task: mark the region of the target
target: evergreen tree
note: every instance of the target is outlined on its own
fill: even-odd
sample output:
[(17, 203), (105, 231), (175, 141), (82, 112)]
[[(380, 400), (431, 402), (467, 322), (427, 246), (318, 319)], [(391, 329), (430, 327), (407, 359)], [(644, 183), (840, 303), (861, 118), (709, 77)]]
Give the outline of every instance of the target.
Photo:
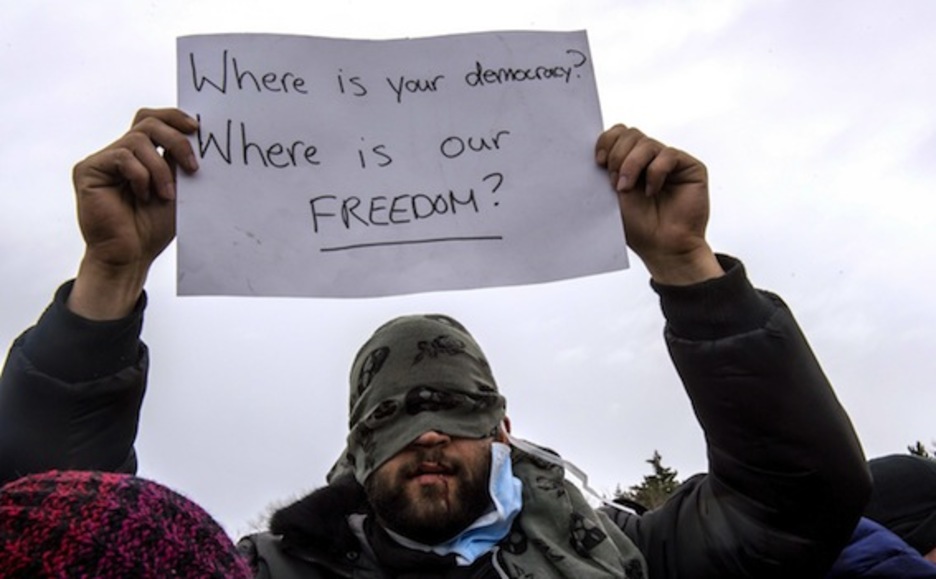
[(927, 458), (930, 458), (936, 456), (936, 451), (932, 451), (927, 449), (925, 445), (921, 441), (917, 441), (914, 445), (906, 447), (910, 454)]
[(676, 489), (680, 484), (677, 471), (662, 464), (662, 458), (659, 452), (655, 450), (651, 459), (645, 461), (652, 466), (652, 474), (644, 476), (640, 484), (630, 486), (628, 490), (622, 491), (619, 486), (615, 493), (615, 499), (624, 499), (628, 501), (634, 501), (649, 509), (653, 509), (662, 505)]

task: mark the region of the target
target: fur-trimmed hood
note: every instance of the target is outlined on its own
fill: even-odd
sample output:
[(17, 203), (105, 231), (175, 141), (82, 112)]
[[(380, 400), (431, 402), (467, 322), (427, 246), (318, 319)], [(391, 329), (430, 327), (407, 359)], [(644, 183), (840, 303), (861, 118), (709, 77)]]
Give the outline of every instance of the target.
[(368, 513), (369, 507), (363, 487), (349, 474), (336, 479), (329, 485), (318, 489), (299, 500), (277, 511), (272, 517), (270, 523), (270, 530), (273, 534), (282, 536), (285, 545), (301, 549), (312, 549), (321, 552), (329, 557), (342, 558), (349, 552), (360, 550), (360, 544), (350, 527), (347, 520), (348, 515), (355, 513)]

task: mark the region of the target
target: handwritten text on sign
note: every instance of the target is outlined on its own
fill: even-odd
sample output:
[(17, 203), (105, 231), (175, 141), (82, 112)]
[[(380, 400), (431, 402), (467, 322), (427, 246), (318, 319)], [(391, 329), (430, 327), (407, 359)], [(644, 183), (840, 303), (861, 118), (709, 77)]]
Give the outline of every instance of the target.
[(627, 265), (616, 201), (605, 176), (593, 162), (593, 146), (602, 124), (585, 33), (507, 32), (389, 41), (362, 41), (260, 34), (186, 36), (178, 40), (179, 106), (200, 120), (200, 129), (192, 139), (201, 168), (194, 177), (179, 177), (179, 292), (187, 294), (330, 296), (371, 296), (548, 281), (620, 269)]

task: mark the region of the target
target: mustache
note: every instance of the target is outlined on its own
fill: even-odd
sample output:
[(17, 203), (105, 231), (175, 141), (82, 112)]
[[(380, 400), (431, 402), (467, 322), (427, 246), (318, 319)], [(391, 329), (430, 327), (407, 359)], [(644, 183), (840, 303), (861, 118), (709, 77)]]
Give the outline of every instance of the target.
[(413, 478), (420, 475), (430, 473), (437, 474), (456, 475), (461, 472), (462, 468), (461, 461), (446, 456), (443, 450), (439, 448), (417, 449), (410, 460), (400, 468), (400, 475), (406, 478)]

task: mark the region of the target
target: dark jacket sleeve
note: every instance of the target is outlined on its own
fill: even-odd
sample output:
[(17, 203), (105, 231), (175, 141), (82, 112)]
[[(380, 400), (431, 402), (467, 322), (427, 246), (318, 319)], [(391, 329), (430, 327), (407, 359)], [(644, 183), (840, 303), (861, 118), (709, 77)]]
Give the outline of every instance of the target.
[(881, 525), (867, 518), (862, 518), (855, 530), (849, 543), (834, 564), (832, 569), (825, 579), (936, 579), (936, 565), (926, 559), (898, 536)]
[(664, 506), (641, 517), (618, 515), (617, 521), (647, 557), (651, 578), (822, 578), (848, 540), (870, 492), (870, 478), (858, 440), (847, 417), (786, 305), (775, 295), (752, 288), (740, 263), (731, 257), (718, 256), (727, 273), (724, 277), (687, 287), (656, 286), (667, 322), (665, 333), (668, 348), (704, 432), (708, 449), (709, 473), (689, 479)]
[(35, 325), (16, 339), (10, 349), (0, 380), (0, 484), (28, 474), (53, 469), (103, 470), (133, 473), (136, 469), (136, 457), (133, 448), (145, 386), (148, 359), (146, 347), (139, 340), (145, 304), (143, 297), (128, 317), (118, 321), (94, 322), (71, 313), (64, 304), (72, 285), (66, 282), (56, 293), (54, 300)]

